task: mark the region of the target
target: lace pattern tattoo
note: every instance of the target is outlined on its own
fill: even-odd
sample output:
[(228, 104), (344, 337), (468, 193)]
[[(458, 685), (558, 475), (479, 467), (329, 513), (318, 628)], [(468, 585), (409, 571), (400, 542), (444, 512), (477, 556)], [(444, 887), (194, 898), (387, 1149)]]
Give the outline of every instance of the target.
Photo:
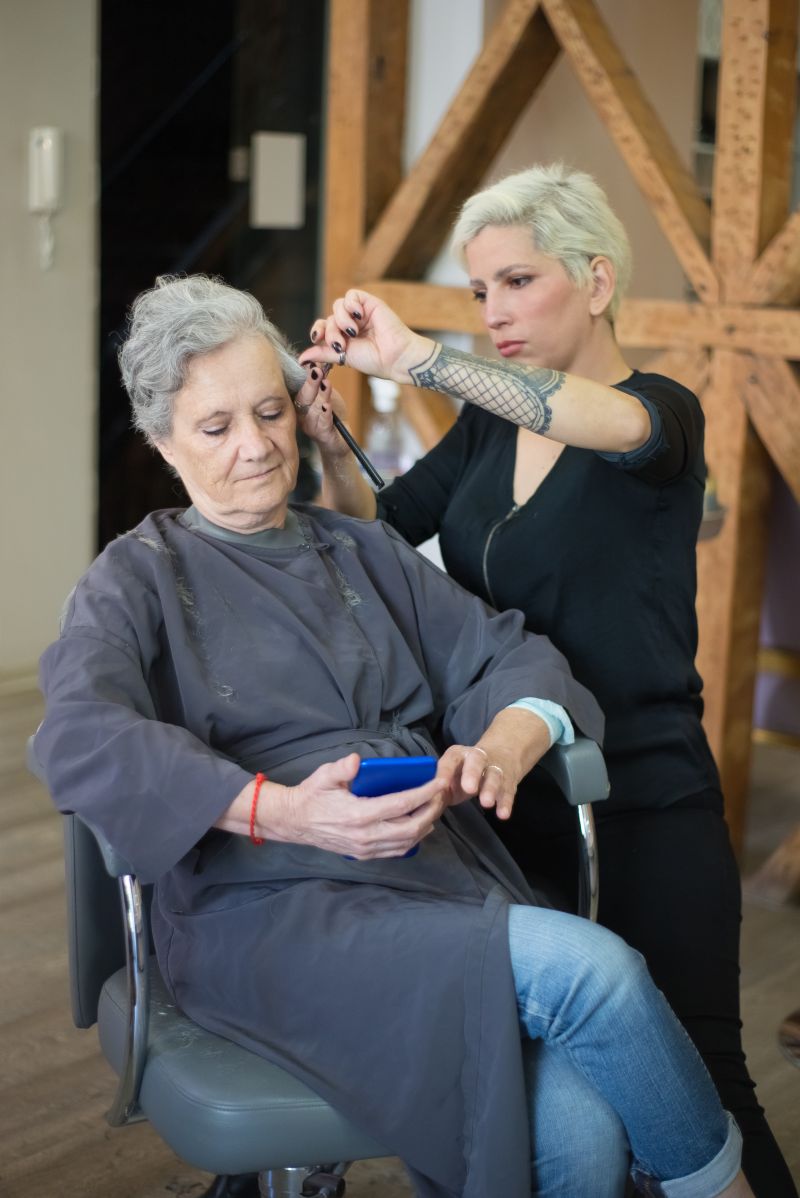
[(430, 357), (408, 371), (415, 386), (449, 394), (488, 410), (518, 425), (538, 433), (546, 433), (550, 427), (553, 412), (548, 402), (564, 383), (565, 373), (544, 368), (523, 366), (480, 358), (446, 346), (438, 345)]

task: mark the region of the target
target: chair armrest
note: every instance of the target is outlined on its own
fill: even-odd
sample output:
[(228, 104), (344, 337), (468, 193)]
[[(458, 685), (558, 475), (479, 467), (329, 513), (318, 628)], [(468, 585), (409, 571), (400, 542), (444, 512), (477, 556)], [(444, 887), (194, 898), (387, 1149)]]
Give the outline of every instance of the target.
[(591, 804), (607, 799), (610, 788), (605, 762), (599, 746), (589, 738), (578, 736), (572, 745), (553, 745), (538, 764), (555, 782), (569, 804), (576, 808), (580, 835), (578, 914), (593, 921), (597, 920), (599, 901), (599, 867), (596, 837)]
[(608, 797), (610, 785), (603, 755), (596, 742), (585, 737), (577, 737), (572, 745), (553, 745), (538, 764), (555, 782), (570, 805), (576, 807), (601, 801)]

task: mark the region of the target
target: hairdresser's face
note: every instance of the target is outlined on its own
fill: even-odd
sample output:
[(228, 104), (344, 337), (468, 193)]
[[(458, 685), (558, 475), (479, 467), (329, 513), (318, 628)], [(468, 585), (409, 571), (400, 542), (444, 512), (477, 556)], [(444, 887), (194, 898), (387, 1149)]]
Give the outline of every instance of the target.
[(465, 251), (472, 290), (479, 304), (490, 336), (502, 357), (527, 364), (574, 372), (584, 347), (588, 345), (593, 325), (590, 287), (577, 287), (570, 279), (560, 261), (536, 250), (530, 231), (525, 226), (485, 226), (468, 245)]
[(255, 336), (240, 339), (191, 360), (184, 386), (174, 397), (172, 433), (157, 446), (167, 462), (176, 469), (195, 507), (211, 522), (233, 531), (252, 532), (284, 525), (290, 491), (295, 487), (298, 465), (294, 407), (286, 389), (278, 357), (266, 338)]

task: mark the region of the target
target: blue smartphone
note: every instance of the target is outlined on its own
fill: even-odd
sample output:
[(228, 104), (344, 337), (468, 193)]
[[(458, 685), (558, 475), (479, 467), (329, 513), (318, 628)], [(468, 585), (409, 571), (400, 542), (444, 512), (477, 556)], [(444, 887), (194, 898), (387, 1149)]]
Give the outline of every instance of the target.
[[(362, 758), (358, 773), (350, 786), (351, 794), (362, 797), (371, 797), (398, 792), (420, 786), (434, 778), (437, 766), (437, 759), (431, 756), (419, 756), (415, 757), (379, 758)], [(419, 846), (417, 845), (404, 854), (403, 858), (411, 857), (417, 853)]]
[(361, 761), (359, 770), (349, 790), (355, 795), (365, 797), (373, 797), (418, 787), (434, 778), (438, 761), (432, 756), (413, 757), (366, 758)]

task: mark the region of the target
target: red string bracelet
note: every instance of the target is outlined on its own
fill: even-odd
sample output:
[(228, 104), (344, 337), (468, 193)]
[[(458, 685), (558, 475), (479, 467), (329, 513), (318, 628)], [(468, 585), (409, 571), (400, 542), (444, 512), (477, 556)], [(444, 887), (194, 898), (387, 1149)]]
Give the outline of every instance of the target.
[(249, 833), (251, 842), (255, 845), (259, 846), (264, 843), (264, 838), (256, 836), (255, 832), (257, 809), (258, 801), (261, 787), (266, 779), (265, 775), (261, 773), (257, 773), (255, 777), (255, 786), (250, 810)]

